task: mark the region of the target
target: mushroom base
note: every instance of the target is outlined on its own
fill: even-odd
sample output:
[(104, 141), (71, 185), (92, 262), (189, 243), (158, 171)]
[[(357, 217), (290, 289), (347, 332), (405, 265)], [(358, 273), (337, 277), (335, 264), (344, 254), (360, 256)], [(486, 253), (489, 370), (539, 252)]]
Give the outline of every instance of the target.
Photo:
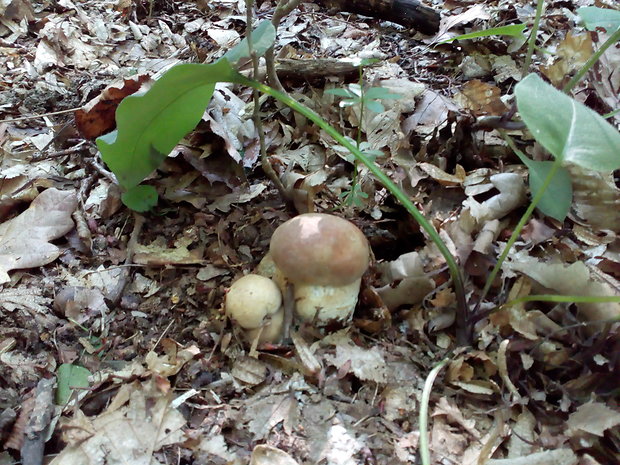
[(284, 312), (281, 308), (281, 310), (270, 316), (270, 320), (261, 327), (253, 329), (246, 329), (244, 333), (246, 340), (251, 344), (258, 336), (258, 344), (279, 342), (282, 336), (284, 316)]
[(294, 290), (296, 314), (300, 320), (314, 322), (319, 324), (326, 324), (332, 320), (342, 321), (347, 320), (351, 317), (356, 305), (360, 287), (361, 279), (358, 279), (352, 283), (340, 287), (296, 284)]

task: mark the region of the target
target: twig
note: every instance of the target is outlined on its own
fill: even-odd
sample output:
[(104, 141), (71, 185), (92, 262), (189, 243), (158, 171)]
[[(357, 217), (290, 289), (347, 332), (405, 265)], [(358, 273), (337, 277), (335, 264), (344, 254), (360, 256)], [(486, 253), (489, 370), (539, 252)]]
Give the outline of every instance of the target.
[(49, 116), (54, 116), (68, 113), (72, 113), (78, 110), (83, 107), (79, 107), (70, 109), (53, 112), (35, 115), (22, 117), (11, 119), (0, 120), (0, 123), (4, 123), (24, 121), (34, 119), (41, 118)]
[[(290, 199), (282, 182), (269, 161), (266, 149), (264, 134), (264, 130), (260, 116), (260, 96), (257, 89), (253, 89), (253, 96), (254, 106), (252, 118), (258, 135), (261, 155), (261, 165), (263, 170), (268, 177), (274, 184), (282, 197), (286, 203), (290, 203)], [(248, 49), (252, 61), (254, 77), (257, 78), (259, 71), (259, 61), (253, 48), (252, 39), (252, 14), (253, 0), (246, 0), (246, 19), (247, 33)]]
[[(281, 92), (286, 93), (277, 75), (275, 65), (275, 60), (274, 47), (273, 45), (265, 52), (265, 57), (268, 81), (271, 87), (275, 88)], [(298, 6), (301, 0), (279, 0), (273, 15), (271, 21), (277, 32), (277, 29), (282, 19), (294, 9)]]

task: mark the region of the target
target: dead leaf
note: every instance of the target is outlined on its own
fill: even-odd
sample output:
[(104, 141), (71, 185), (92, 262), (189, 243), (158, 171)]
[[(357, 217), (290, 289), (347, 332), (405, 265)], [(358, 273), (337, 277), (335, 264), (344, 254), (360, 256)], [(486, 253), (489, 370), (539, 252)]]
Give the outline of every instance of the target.
[(298, 462), (293, 459), (289, 454), (279, 449), (266, 445), (258, 445), (253, 449), (250, 461), (250, 465), (298, 465)]
[(105, 412), (93, 418), (88, 418), (79, 412), (74, 419), (65, 422), (62, 427), (67, 434), (76, 431), (90, 431), (88, 435), (70, 440), (64, 438), (70, 444), (53, 459), (51, 465), (111, 463), (141, 465), (158, 465), (162, 463), (152, 455), (164, 446), (182, 442), (185, 435), (181, 429), (186, 422), (183, 416), (175, 409), (171, 408), (169, 395), (162, 394), (156, 387), (153, 381), (142, 384), (136, 382), (126, 386), (130, 389), (121, 390)]
[(120, 82), (115, 82), (109, 85), (96, 97), (82, 108), (75, 111), (75, 122), (78, 130), (84, 138), (93, 140), (102, 135), (115, 129), (116, 125), (115, 115), (117, 107), (124, 98), (138, 91), (143, 84), (150, 82), (150, 76), (142, 74), (125, 79)]
[(571, 414), (567, 422), (567, 426), (570, 432), (574, 434), (579, 431), (585, 432), (602, 437), (605, 431), (620, 424), (620, 412), (613, 410), (603, 403), (597, 402), (590, 402), (580, 406), (575, 412)]
[(555, 62), (549, 66), (541, 66), (541, 70), (555, 86), (561, 86), (574, 72), (582, 67), (593, 54), (593, 48), (590, 33), (574, 34), (569, 31), (563, 41), (558, 45), (555, 56)]
[(501, 100), (501, 91), (497, 86), (477, 80), (471, 80), (464, 84), (462, 88), (462, 95), (465, 97), (464, 106), (472, 111), (476, 116), (485, 115), (502, 115), (507, 109), (506, 105)]
[(548, 450), (531, 454), (526, 456), (503, 459), (491, 459), (486, 462), (487, 465), (576, 465), (579, 459), (571, 449), (558, 449), (556, 450)]
[(60, 256), (61, 252), (59, 247), (48, 242), (63, 236), (75, 226), (71, 216), (77, 205), (77, 197), (73, 191), (62, 191), (54, 188), (50, 188), (43, 192), (33, 201), (28, 209), (17, 217), (5, 222), (0, 225), (0, 284), (11, 281), (8, 272), (15, 269), (22, 269), (42, 266), (51, 262)]

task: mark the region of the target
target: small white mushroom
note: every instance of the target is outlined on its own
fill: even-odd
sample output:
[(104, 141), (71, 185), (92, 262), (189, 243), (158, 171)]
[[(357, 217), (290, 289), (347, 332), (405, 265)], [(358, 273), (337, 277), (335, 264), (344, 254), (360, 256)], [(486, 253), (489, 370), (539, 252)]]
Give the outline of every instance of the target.
[(283, 322), (282, 295), (277, 285), (268, 278), (254, 274), (249, 274), (237, 280), (229, 289), (225, 299), (225, 309), (228, 316), (243, 329), (247, 340), (251, 342), (258, 336), (258, 343), (276, 342), (280, 339)]

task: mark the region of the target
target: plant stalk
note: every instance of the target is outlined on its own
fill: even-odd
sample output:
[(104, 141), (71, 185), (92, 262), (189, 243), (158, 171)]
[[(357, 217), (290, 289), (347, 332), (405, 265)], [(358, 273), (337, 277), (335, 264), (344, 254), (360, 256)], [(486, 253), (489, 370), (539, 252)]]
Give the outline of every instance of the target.
[(528, 46), (523, 66), (522, 73), (522, 78), (526, 76), (528, 72), (530, 67), (535, 46), (536, 42), (537, 34), (539, 27), (543, 9), (544, 0), (537, 0), (537, 6), (534, 21), (528, 42)]
[(451, 359), (445, 358), (431, 370), (425, 381), (425, 382), (420, 403), (419, 420), (419, 431), (420, 435), (419, 440), (419, 447), (422, 465), (431, 465), (431, 461), (429, 444), (428, 425), (429, 409), (430, 397), (434, 381), (441, 370)]

